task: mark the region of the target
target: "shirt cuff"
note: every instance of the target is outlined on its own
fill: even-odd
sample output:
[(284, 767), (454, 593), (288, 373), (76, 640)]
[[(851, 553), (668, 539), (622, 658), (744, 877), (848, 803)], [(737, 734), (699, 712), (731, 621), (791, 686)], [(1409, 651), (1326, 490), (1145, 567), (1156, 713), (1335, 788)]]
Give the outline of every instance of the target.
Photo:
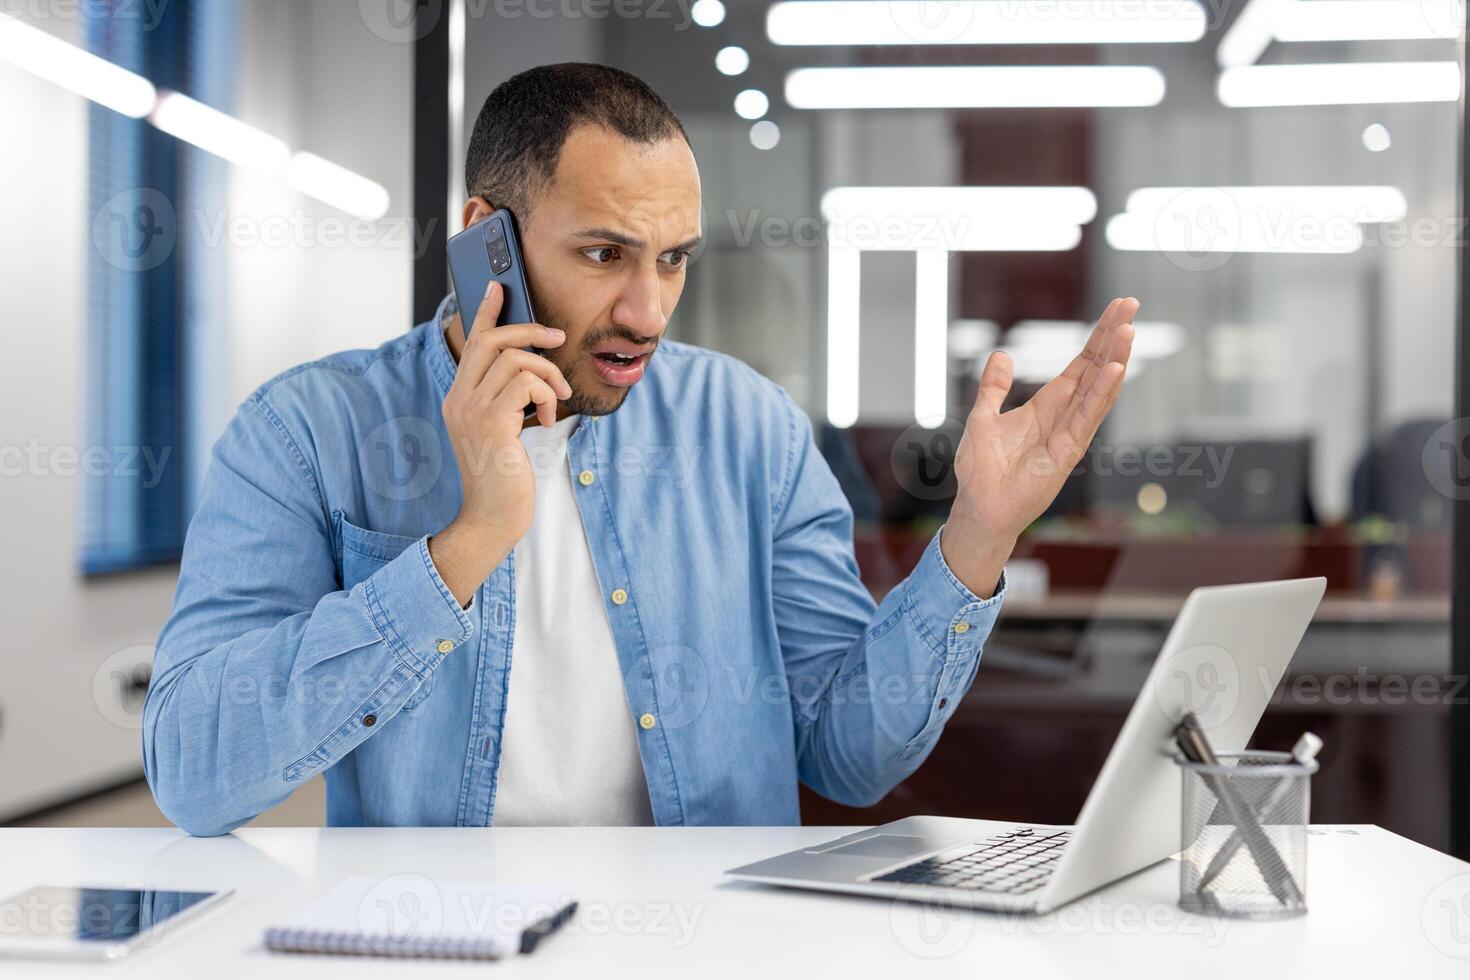
[(421, 674), (430, 671), (450, 653), (473, 634), (474, 624), (466, 609), (462, 609), (440, 576), (430, 556), (426, 534), (364, 581), (364, 597), (373, 621), (399, 659)]
[(998, 615), (1006, 593), (1006, 578), (1003, 570), (993, 596), (982, 600), (957, 577), (944, 559), (940, 545), (942, 528), (934, 535), (907, 581), (908, 603), (919, 628), (937, 655), (951, 661), (978, 654)]

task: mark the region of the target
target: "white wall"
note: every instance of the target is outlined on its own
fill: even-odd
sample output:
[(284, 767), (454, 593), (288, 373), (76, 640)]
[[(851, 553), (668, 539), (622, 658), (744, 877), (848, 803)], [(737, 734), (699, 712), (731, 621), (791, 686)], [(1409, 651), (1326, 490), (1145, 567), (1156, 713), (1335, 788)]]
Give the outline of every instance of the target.
[(385, 40), (367, 29), (355, 4), (303, 4), (289, 0), (253, 0), (244, 4), (241, 43), (244, 53), (237, 110), (241, 117), (287, 140), (293, 148), (314, 152), (385, 185), (393, 200), (387, 218), (373, 224), (355, 220), (331, 207), (298, 195), (279, 181), (236, 169), (229, 203), (231, 215), (243, 232), (298, 226), (286, 248), (262, 243), (231, 248), (230, 408), (268, 377), (293, 365), (343, 349), (375, 346), (412, 326), (412, 150), (413, 44)]
[[(162, 570), (89, 583), (78, 575), (80, 482), (69, 455), (83, 446), (82, 397), (86, 262), (90, 246), (86, 162), (86, 105), (81, 99), (0, 62), (0, 130), (14, 137), (0, 157), (0, 198), (7, 221), (0, 235), (0, 263), (6, 284), (0, 291), (0, 325), (7, 353), (0, 360), (0, 445), (5, 453), (0, 481), (0, 624), (0, 818), (141, 771), (138, 735), (104, 671), (102, 705), (93, 699), (93, 678), (117, 651), (152, 643), (172, 596), (174, 575)], [(46, 24), (47, 29), (70, 38), (76, 22), (58, 18)], [(32, 460), (31, 445), (47, 449)]]
[[(0, 190), (7, 222), (0, 231), (0, 323), (7, 350), (0, 364), (0, 532), (5, 556), (0, 569), (0, 819), (142, 773), (135, 706), (125, 707), (114, 675), (146, 659), (170, 606), (177, 571), (168, 569), (86, 580), (77, 573), (81, 481), (61, 474), (69, 451), (82, 445), (86, 265), (90, 242), (85, 101), (5, 64), (0, 64), (0, 131), (18, 135), (0, 156)], [(347, 225), (348, 215), (289, 191), (280, 181), (232, 171), (226, 211), (212, 204), (179, 220), (232, 231), (206, 252), (223, 267), (229, 314), (202, 342), (217, 353), (215, 398), (200, 407), (206, 445), (248, 392), (273, 373), (335, 350), (374, 345), (410, 327), (411, 239), (404, 216), (411, 207), (412, 46), (375, 36), (358, 16), (358, 5), (253, 0), (242, 5), (239, 116), (264, 130), (379, 181), (394, 201), (388, 218), (374, 227)], [(76, 21), (52, 16), (41, 26), (71, 40)], [(260, 244), (263, 231), (297, 227), (282, 246)], [(29, 464), (25, 448), (33, 442), (62, 450)], [(365, 236), (366, 245), (335, 244), (348, 230)]]

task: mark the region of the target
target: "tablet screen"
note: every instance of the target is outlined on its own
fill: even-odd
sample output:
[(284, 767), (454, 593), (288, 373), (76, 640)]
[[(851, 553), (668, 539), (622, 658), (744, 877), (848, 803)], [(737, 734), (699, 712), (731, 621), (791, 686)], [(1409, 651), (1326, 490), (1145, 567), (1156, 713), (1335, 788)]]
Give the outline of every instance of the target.
[(216, 894), (212, 892), (119, 889), (50, 886), (36, 888), (0, 901), (0, 933), (13, 940), (36, 939), (107, 943), (126, 942)]

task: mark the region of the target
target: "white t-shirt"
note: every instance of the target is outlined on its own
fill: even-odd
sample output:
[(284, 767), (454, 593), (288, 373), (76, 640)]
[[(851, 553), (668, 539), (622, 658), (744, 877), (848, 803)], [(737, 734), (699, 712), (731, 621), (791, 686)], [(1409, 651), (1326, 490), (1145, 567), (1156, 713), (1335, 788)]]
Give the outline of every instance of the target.
[(536, 475), (535, 510), (531, 528), (514, 549), (515, 579), (514, 641), (493, 817), (493, 825), (651, 825), (653, 820), (639, 752), (637, 729), (627, 701), (615, 646), (580, 513), (566, 445), (581, 417), (573, 414), (550, 429), (535, 423), (522, 431), (522, 439)]

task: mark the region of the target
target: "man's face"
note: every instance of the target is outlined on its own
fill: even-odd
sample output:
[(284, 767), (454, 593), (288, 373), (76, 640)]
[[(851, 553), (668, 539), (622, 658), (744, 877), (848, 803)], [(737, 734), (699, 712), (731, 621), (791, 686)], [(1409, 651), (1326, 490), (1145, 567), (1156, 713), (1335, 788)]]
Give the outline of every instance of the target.
[(565, 376), (574, 394), (567, 404), (571, 412), (598, 416), (615, 411), (643, 374), (684, 288), (687, 259), (700, 242), (700, 183), (694, 156), (680, 136), (650, 145), (636, 143), (602, 127), (585, 125), (573, 129), (564, 144), (554, 180), (536, 197), (521, 241), (536, 315), (543, 324), (565, 330), (566, 342), (546, 354)]

